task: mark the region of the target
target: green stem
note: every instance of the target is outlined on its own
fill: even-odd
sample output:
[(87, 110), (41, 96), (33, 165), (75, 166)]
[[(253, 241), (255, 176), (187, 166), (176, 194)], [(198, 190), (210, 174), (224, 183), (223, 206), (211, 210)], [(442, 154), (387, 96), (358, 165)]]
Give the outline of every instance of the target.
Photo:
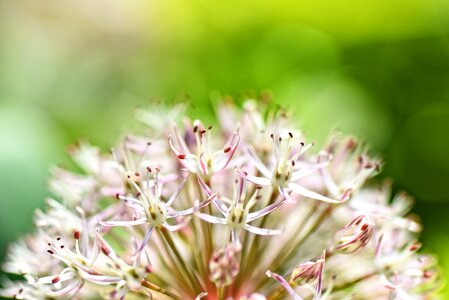
[(169, 246), (175, 256), (185, 275), (187, 276), (191, 286), (193, 287), (195, 292), (202, 290), (199, 284), (199, 280), (196, 277), (187, 266), (183, 258), (179, 252), (174, 241), (170, 235), (166, 231), (166, 230), (159, 228), (157, 228), (158, 232), (162, 236)]

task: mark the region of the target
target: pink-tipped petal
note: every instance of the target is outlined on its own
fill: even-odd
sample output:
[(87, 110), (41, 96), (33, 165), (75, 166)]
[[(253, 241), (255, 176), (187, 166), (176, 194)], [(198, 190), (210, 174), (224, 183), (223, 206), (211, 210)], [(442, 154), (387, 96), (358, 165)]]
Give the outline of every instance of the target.
[(263, 177), (259, 177), (251, 175), (250, 175), (244, 171), (236, 170), (238, 171), (236, 171), (239, 176), (255, 184), (264, 186), (268, 186), (272, 185), (272, 183), (270, 179)]
[(267, 271), (266, 274), (268, 277), (272, 278), (280, 283), (285, 289), (290, 296), (292, 298), (295, 300), (304, 300), (298, 295), (297, 295), (293, 289), (283, 277), (278, 274), (274, 273), (270, 271)]

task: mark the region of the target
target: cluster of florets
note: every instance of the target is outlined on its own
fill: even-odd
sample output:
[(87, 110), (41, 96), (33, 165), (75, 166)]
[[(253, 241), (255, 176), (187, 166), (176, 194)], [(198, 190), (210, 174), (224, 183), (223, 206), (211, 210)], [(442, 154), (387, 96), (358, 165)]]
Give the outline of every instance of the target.
[(380, 161), (367, 155), (367, 149), (354, 138), (333, 134), (322, 149), (317, 149), (291, 122), (285, 112), (261, 111), (254, 101), (247, 101), (241, 110), (229, 102), (218, 105), (218, 128), (182, 118), (182, 107), (166, 110), (139, 111), (138, 118), (149, 126), (139, 135), (128, 135), (108, 154), (102, 154), (98, 148), (83, 142), (71, 148), (70, 153), (83, 172), (79, 174), (59, 168), (53, 169), (49, 187), (57, 200), (49, 199), (47, 209), (36, 211), (36, 231), (10, 247), (3, 269), (7, 272), (22, 275), (24, 279), (16, 282), (6, 281), (0, 294), (18, 299), (126, 299), (283, 299), (422, 299), (432, 294), (438, 284), (435, 260), (430, 256), (417, 253), (421, 245), (414, 239), (421, 226), (408, 213), (412, 201), (404, 193), (391, 197), (389, 182), (377, 186), (369, 180), (380, 170)]

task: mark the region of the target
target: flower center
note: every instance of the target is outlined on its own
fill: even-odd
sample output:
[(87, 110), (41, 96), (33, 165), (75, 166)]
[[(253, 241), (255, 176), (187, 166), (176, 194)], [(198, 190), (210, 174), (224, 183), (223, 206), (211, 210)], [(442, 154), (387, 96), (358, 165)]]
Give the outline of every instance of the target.
[(167, 211), (163, 206), (158, 203), (154, 205), (150, 205), (147, 210), (147, 215), (148, 223), (153, 226), (157, 226), (160, 225), (166, 220), (167, 216)]
[(228, 226), (232, 229), (236, 229), (243, 228), (246, 223), (247, 212), (240, 206), (236, 206), (238, 207), (232, 207), (229, 212), (227, 218), (227, 222)]

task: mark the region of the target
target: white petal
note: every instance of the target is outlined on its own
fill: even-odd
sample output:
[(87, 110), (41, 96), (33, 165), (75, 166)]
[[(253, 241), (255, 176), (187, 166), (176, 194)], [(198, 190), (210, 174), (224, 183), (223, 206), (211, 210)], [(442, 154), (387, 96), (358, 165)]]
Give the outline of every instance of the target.
[(175, 225), (171, 225), (166, 222), (163, 223), (163, 227), (172, 232), (174, 232), (182, 229), (186, 227), (188, 223), (188, 221), (184, 222), (182, 222)]
[(306, 197), (329, 203), (343, 203), (344, 201), (337, 200), (329, 198), (317, 193), (307, 189), (301, 186), (294, 183), (290, 183), (289, 186), (292, 192)]
[(280, 235), (284, 230), (277, 229), (273, 229), (261, 228), (249, 225), (250, 224), (245, 224), (244, 229), (252, 233), (259, 235)]
[(178, 187), (176, 191), (172, 195), (169, 200), (165, 203), (165, 208), (170, 207), (172, 207), (171, 206), (173, 202), (179, 195), (187, 181), (189, 177), (189, 176), (190, 175), (186, 176)]
[(103, 226), (113, 227), (114, 226), (132, 226), (144, 224), (147, 222), (145, 217), (140, 219), (129, 221), (100, 221), (99, 224)]
[(270, 179), (263, 177), (261, 177), (253, 176), (238, 170), (237, 173), (240, 176), (253, 183), (264, 186), (268, 186), (272, 185), (272, 183)]
[(271, 173), (259, 158), (255, 152), (255, 151), (252, 146), (248, 146), (247, 152), (254, 162), (257, 169), (266, 177), (270, 177), (271, 175)]
[(217, 224), (223, 224), (223, 225), (227, 224), (226, 219), (222, 218), (220, 218), (206, 214), (200, 213), (196, 213), (197, 216), (203, 220), (210, 223)]
[(281, 201), (276, 202), (258, 211), (250, 213), (247, 216), (247, 222), (250, 222), (256, 219), (266, 215), (270, 213), (282, 205), (285, 201), (281, 200)]

